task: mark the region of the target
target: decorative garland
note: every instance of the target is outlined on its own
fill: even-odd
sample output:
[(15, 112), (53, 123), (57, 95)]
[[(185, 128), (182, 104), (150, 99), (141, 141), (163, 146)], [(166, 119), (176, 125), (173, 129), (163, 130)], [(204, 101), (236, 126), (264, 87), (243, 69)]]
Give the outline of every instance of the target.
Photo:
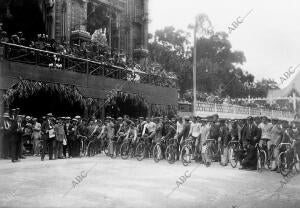
[(42, 90), (43, 90), (52, 94), (61, 95), (69, 102), (73, 104), (77, 102), (83, 107), (87, 106), (86, 105), (86, 101), (85, 99), (80, 93), (75, 86), (71, 86), (60, 84), (52, 83), (48, 83), (38, 82), (29, 80), (25, 80), (21, 79), (18, 83), (14, 85), (9, 89), (6, 92), (3, 96), (4, 103), (8, 104), (13, 102), (16, 97), (19, 98), (27, 98), (31, 96), (35, 95)]

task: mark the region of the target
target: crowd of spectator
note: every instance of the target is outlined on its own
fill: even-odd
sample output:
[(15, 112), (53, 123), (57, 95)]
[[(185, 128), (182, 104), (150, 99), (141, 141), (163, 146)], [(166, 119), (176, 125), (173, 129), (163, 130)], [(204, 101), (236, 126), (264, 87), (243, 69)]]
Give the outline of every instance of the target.
[[(29, 40), (25, 38), (22, 32), (19, 32), (10, 36), (3, 30), (0, 34), (0, 41), (6, 43), (11, 43), (45, 51), (48, 51), (77, 58), (87, 59), (88, 60), (102, 63), (102, 64), (110, 66), (117, 66), (124, 69), (128, 69), (132, 72), (143, 74), (147, 74), (152, 75), (157, 78), (154, 82), (152, 77), (152, 84), (153, 84), (165, 87), (176, 87), (176, 77), (174, 73), (166, 72), (163, 68), (153, 67), (151, 64), (143, 66), (134, 62), (133, 59), (127, 57), (123, 50), (117, 51), (117, 49), (112, 50), (106, 45), (102, 45), (91, 41), (71, 42), (72, 43), (64, 42), (59, 43), (55, 40), (50, 38), (45, 34), (38, 34), (35, 40)], [(55, 56), (55, 63), (49, 63), (49, 67), (57, 66), (57, 68), (62, 68), (62, 63), (60, 63), (61, 59)]]
[[(260, 99), (254, 100), (256, 99), (250, 99), (250, 103), (247, 98), (231, 98), (230, 96), (222, 97), (217, 96), (210, 94), (205, 93), (200, 96), (197, 96), (197, 100), (201, 102), (213, 103), (227, 105), (235, 105), (254, 108), (258, 108), (271, 110), (286, 111), (292, 112), (293, 110), (293, 104), (286, 100), (283, 102), (277, 103), (279, 102), (273, 102), (271, 103), (264, 99), (258, 100)], [(186, 97), (179, 100), (180, 103), (184, 103), (189, 104), (187, 103), (192, 103), (192, 97)]]

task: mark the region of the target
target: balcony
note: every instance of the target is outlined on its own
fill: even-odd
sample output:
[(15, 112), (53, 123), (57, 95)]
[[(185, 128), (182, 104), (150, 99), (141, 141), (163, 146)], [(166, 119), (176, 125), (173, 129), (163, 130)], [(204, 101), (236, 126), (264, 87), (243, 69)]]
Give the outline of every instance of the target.
[(176, 88), (176, 78), (163, 77), (153, 74), (149, 74), (140, 70), (134, 70), (129, 68), (117, 66), (108, 63), (104, 61), (92, 61), (94, 60), (80, 58), (68, 55), (64, 55), (57, 53), (32, 48), (14, 44), (8, 43), (0, 43), (0, 58), (3, 57), (7, 60), (12, 62), (16, 62), (28, 64), (35, 66), (47, 67), (54, 70), (63, 71), (70, 71), (90, 75), (116, 79), (129, 81), (133, 81), (138, 83), (154, 85), (162, 87)]

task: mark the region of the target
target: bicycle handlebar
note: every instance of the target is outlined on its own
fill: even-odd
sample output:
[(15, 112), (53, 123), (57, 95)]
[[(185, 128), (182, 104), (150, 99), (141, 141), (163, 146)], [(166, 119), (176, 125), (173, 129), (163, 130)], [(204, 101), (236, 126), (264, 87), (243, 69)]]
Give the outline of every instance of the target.
[(292, 146), (292, 144), (290, 143), (280, 143), (279, 146), (281, 147), (283, 145), (287, 145)]

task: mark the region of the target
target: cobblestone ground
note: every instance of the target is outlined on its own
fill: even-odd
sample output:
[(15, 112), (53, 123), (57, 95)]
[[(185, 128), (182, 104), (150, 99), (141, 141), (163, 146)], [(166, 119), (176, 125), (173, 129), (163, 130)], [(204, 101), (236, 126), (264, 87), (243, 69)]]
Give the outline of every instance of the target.
[(8, 160), (0, 160), (0, 207), (91, 207), (104, 208), (108, 207), (139, 208), (147, 207), (151, 208), (170, 207), (199, 207), (246, 208), (259, 207), (263, 208), (300, 207), (300, 176), (296, 175), (288, 181), (286, 185), (282, 184), (283, 179), (281, 175), (266, 170), (262, 172), (240, 170), (229, 167), (224, 167), (214, 164), (208, 168), (196, 163), (186, 167), (178, 162), (170, 166), (165, 160), (157, 163), (150, 159), (140, 162), (134, 159), (124, 160), (119, 158), (111, 159), (104, 156), (97, 156), (92, 158), (81, 158), (61, 160), (43, 161), (36, 157), (29, 157), (18, 163), (12, 163)]

